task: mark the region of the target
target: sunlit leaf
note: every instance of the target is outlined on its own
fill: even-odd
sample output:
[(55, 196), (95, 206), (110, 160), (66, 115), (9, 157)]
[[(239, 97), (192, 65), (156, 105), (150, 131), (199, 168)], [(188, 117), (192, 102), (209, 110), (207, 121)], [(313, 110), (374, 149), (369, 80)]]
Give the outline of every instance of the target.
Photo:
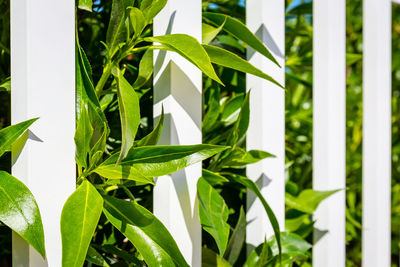
[(197, 194), (199, 201), (199, 215), (201, 224), (204, 230), (208, 232), (215, 240), (219, 250), (220, 254), (223, 255), (225, 251), (228, 241), (230, 229), (229, 225), (227, 222), (229, 215), (229, 209), (224, 200), (219, 194), (204, 178), (199, 178), (197, 185)]
[(213, 13), (207, 12), (203, 12), (202, 15), (206, 20), (218, 26), (224, 24), (223, 29), (235, 37), (244, 42), (252, 48), (266, 57), (279, 66), (279, 64), (269, 51), (264, 45), (243, 23), (236, 19), (224, 14)]
[(209, 57), (204, 49), (198, 41), (193, 37), (188, 35), (182, 34), (169, 34), (161, 36), (153, 37), (149, 37), (145, 38), (146, 41), (153, 42), (157, 42), (163, 45), (158, 48), (162, 49), (176, 52), (182, 56), (200, 69), (203, 73), (219, 83), (222, 84), (214, 69), (212, 65)]
[(40, 253), (43, 258), (45, 258), (45, 249), (43, 225), (38, 207), (33, 195), (27, 187), (20, 181), (18, 179), (3, 171), (0, 171), (0, 221), (9, 227), (18, 234)]
[(6, 151), (10, 151), (11, 150), (11, 146), (32, 124), (39, 118), (35, 118), (35, 119), (28, 120), (14, 125), (9, 126), (0, 130), (0, 156), (4, 154)]
[(245, 60), (233, 53), (227, 50), (214, 46), (204, 44), (203, 46), (207, 53), (210, 58), (211, 62), (216, 64), (222, 66), (258, 76), (271, 82), (282, 88), (284, 87), (270, 76), (266, 74)]
[(91, 240), (95, 230), (101, 214), (103, 205), (103, 199), (94, 186), (89, 182), (86, 179), (68, 199), (65, 204), (62, 211), (61, 218), (62, 255), (62, 267), (79, 267), (83, 266)]
[(146, 263), (150, 266), (189, 266), (182, 255), (175, 241), (163, 224), (149, 211), (135, 202), (130, 202), (108, 196), (104, 196), (105, 203), (104, 208), (104, 212), (108, 220), (123, 234), (128, 238), (143, 257)]

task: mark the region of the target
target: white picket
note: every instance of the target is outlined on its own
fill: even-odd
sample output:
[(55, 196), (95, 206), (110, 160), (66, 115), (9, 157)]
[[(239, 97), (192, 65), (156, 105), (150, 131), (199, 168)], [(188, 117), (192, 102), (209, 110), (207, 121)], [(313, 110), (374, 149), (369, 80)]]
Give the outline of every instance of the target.
[[(201, 72), (192, 64), (177, 54), (171, 52), (159, 51), (154, 52), (154, 117), (159, 118), (163, 104), (165, 115), (164, 129), (159, 143), (179, 145), (198, 144), (202, 142), (201, 128), (202, 112), (202, 79)], [(201, 164), (197, 164), (169, 176), (158, 178), (154, 191), (154, 213), (166, 226), (175, 239), (185, 258), (191, 266), (201, 266), (201, 229), (198, 216), (198, 207), (196, 195), (196, 183), (201, 174)], [(169, 0), (166, 6), (154, 20), (154, 36), (172, 33), (186, 33), (201, 41), (201, 0)]]
[[(251, 90), (250, 95), (250, 122), (246, 140), (247, 150), (255, 149), (264, 150), (275, 155), (275, 158), (268, 158), (247, 167), (247, 175), (261, 187), (261, 192), (273, 210), (278, 220), (281, 230), (284, 230), (284, 222), (285, 210), (284, 199), (285, 193), (284, 189), (285, 179), (284, 173), (285, 163), (285, 99), (284, 90), (266, 80), (247, 74), (247, 91)], [(248, 0), (246, 8), (246, 23), (248, 28), (260, 38), (282, 67), (281, 69), (262, 55), (250, 49), (247, 52), (249, 61), (264, 72), (272, 76), (275, 80), (284, 86), (285, 78), (285, 71), (284, 67), (285, 61), (285, 0), (272, 1), (254, 0)], [(247, 227), (246, 241), (249, 245), (248, 253), (252, 247), (264, 242), (264, 238), (273, 235), (272, 227), (261, 203), (252, 193), (248, 191), (247, 204), (247, 219), (249, 223)]]
[[(33, 118), (40, 117), (31, 127), (27, 143), (12, 168), (13, 175), (20, 179), (30, 188), (38, 203), (44, 227), (47, 262), (43, 261), (38, 253), (17, 235), (13, 233), (13, 266), (27, 266), (36, 267), (45, 266), (56, 267), (61, 266), (61, 250), (60, 217), (62, 208), (65, 201), (75, 188), (75, 147), (74, 143), (75, 119), (75, 0), (38, 0), (33, 2), (28, 0), (11, 0), (11, 65), (12, 87), (12, 124)], [(56, 6), (56, 11), (48, 9)]]
[(346, 74), (345, 49), (345, 17), (346, 11), (345, 0), (330, 1), (326, 0), (314, 0), (313, 5), (313, 115), (313, 190), (326, 190), (343, 189), (321, 203), (314, 215), (316, 222), (314, 232), (314, 241), (318, 241), (313, 248), (313, 266), (336, 267), (345, 267), (345, 193), (346, 179), (345, 168), (346, 164), (345, 141), (345, 126), (346, 120), (345, 116)]
[(363, 64), (363, 211), (362, 223), (363, 227), (362, 236), (362, 263), (363, 267), (376, 266), (387, 267), (391, 265), (391, 140), (391, 0), (363, 0), (363, 47), (364, 51)]

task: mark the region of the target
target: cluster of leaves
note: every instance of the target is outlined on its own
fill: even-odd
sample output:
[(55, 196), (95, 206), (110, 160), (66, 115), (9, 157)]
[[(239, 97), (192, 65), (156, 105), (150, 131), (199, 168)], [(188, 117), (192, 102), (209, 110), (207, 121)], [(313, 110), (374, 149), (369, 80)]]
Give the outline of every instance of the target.
[[(308, 0), (300, 4), (295, 1), (287, 0), (286, 33), (286, 155), (288, 179), (286, 187), (286, 232), (280, 233), (276, 219), (254, 183), (246, 177), (245, 166), (273, 155), (258, 150), (246, 151), (244, 141), (249, 119), (249, 97), (245, 90), (245, 71), (277, 84), (273, 79), (244, 60), (247, 47), (251, 47), (269, 59), (275, 61), (264, 45), (244, 27), (244, 2), (227, 0), (203, 1), (203, 44), (186, 35), (152, 36), (152, 18), (164, 7), (165, 1), (134, 0), (95, 1), (80, 0), (77, 15), (77, 31), (79, 38), (77, 45), (77, 132), (75, 138), (77, 148), (78, 188), (65, 205), (62, 218), (64, 266), (81, 266), (85, 260), (90, 264), (103, 266), (160, 265), (187, 265), (171, 235), (151, 212), (153, 177), (170, 173), (207, 158), (203, 165), (203, 176), (198, 183), (198, 191), (200, 220), (203, 227), (203, 266), (275, 266), (280, 262), (285, 266), (309, 266), (313, 224), (311, 216), (320, 202), (335, 192), (317, 192), (306, 188), (311, 188), (312, 78), (312, 6)], [(162, 130), (163, 115), (153, 129), (152, 100), (152, 52), (155, 48), (180, 54), (203, 71), (204, 112), (203, 121), (203, 143), (210, 145), (171, 147), (155, 146)], [(347, 164), (348, 168), (347, 217), (348, 265), (352, 266), (360, 264), (361, 178), (361, 4), (359, 0), (348, 4), (347, 46), (348, 84), (348, 151)], [(245, 225), (246, 191), (251, 191), (259, 197), (274, 228), (276, 236), (257, 247), (246, 258)], [(0, 95), (8, 103), (9, 71), (8, 25), (3, 23), (1, 27), (0, 50)], [(44, 255), (40, 217), (37, 212), (33, 229), (40, 238), (33, 240), (28, 230), (20, 231), (4, 218), (0, 219), (21, 235)], [(33, 210), (38, 209), (28, 189), (6, 172), (1, 172), (4, 182), (1, 186), (18, 188)], [(393, 97), (393, 162), (398, 162), (398, 101)], [(396, 192), (400, 190), (394, 180), (393, 195), (393, 229), (398, 229), (399, 219), (395, 210), (399, 202)], [(4, 21), (9, 24), (9, 1), (1, 2)], [(399, 22), (395, 19), (393, 48), (398, 47)], [(398, 254), (398, 233), (393, 233), (393, 256)], [(400, 76), (393, 71), (394, 95), (398, 94), (396, 87)], [(4, 132), (15, 130), (17, 125), (0, 131), (0, 139)], [(393, 70), (399, 64), (394, 53)], [(196, 53), (184, 51), (189, 45)], [(8, 116), (0, 119), (8, 125)], [(399, 171), (394, 167), (394, 178)], [(33, 120), (24, 124), (24, 130)]]
[[(132, 0), (113, 0), (105, 38), (101, 76), (95, 84), (93, 78), (93, 70), (86, 55), (77, 38), (76, 49), (76, 158), (78, 174), (77, 189), (68, 199), (64, 206), (61, 217), (62, 266), (82, 266), (86, 260), (91, 263), (103, 266), (118, 264), (160, 266), (188, 266), (173, 238), (159, 220), (148, 210), (140, 204), (137, 198), (141, 191), (154, 184), (153, 178), (169, 174), (217, 154), (213, 170), (219, 170), (220, 163), (242, 166), (269, 156), (267, 152), (257, 151), (247, 152), (234, 146), (244, 138), (248, 123), (248, 95), (243, 104), (241, 114), (230, 134), (227, 145), (232, 144), (233, 148), (218, 145), (156, 146), (163, 124), (163, 113), (155, 128), (149, 133), (138, 139), (138, 129), (141, 124), (140, 101), (145, 94), (152, 74), (152, 50), (157, 49), (176, 52), (198, 67), (214, 83), (223, 85), (212, 64), (248, 72), (276, 83), (273, 79), (233, 53), (218, 47), (200, 43), (192, 37), (180, 33), (153, 37), (148, 35), (152, 19), (166, 5), (166, 0), (160, 1), (143, 0), (137, 3)], [(3, 203), (0, 220), (20, 235), (45, 258), (43, 229), (39, 211), (32, 195), (24, 185), (6, 172), (2, 172), (2, 188), (0, 196)], [(211, 209), (219, 208), (222, 200), (206, 179), (201, 178), (198, 183), (201, 220), (207, 230), (217, 239), (221, 255), (225, 251), (229, 227), (223, 232), (216, 223), (220, 218), (213, 216), (209, 217)], [(273, 57), (257, 38), (240, 22), (224, 15), (208, 14), (208, 19), (216, 24), (223, 23), (231, 32), (248, 41), (249, 45), (273, 61)], [(279, 227), (275, 217), (255, 184), (246, 177), (227, 173), (232, 180), (253, 190), (261, 199), (275, 231), (276, 248), (281, 251)], [(27, 138), (19, 138), (33, 120), (2, 129), (0, 137), (4, 152), (10, 149), (10, 145), (22, 142)], [(93, 10), (92, 1), (79, 1), (79, 8), (89, 11)], [(134, 56), (141, 59), (138, 67), (128, 64)], [(115, 116), (119, 120), (118, 124), (110, 126), (108, 116), (114, 122)], [(219, 179), (225, 178), (209, 170), (208, 174)], [(221, 214), (212, 214), (228, 216), (223, 206)], [(259, 263), (258, 257), (255, 253), (254, 265)], [(209, 192), (216, 198), (206, 199)], [(271, 260), (276, 261), (278, 255), (274, 255)]]

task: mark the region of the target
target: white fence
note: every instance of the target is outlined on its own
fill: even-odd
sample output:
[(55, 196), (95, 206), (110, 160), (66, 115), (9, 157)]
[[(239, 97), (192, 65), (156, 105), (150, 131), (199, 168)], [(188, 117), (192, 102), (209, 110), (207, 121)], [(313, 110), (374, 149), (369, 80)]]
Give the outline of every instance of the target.
[[(74, 0), (11, 0), (12, 118), (13, 124), (36, 116), (41, 118), (31, 129), (26, 147), (13, 167), (13, 173), (24, 181), (36, 196), (42, 215), (46, 239), (47, 263), (43, 262), (33, 249), (17, 236), (13, 235), (13, 258), (15, 266), (61, 266), (61, 249), (59, 221), (62, 206), (68, 195), (74, 190), (75, 180), (74, 148), (75, 106), (74, 96), (75, 80), (75, 60), (74, 41), (75, 35)], [(364, 82), (363, 202), (363, 266), (390, 266), (391, 107), (391, 0), (364, 0)], [(314, 0), (314, 125), (313, 158), (314, 172), (313, 183), (315, 190), (345, 189), (345, 0)], [(253, 179), (263, 178), (263, 193), (275, 212), (282, 229), (284, 229), (284, 117), (285, 111), (284, 92), (275, 86), (248, 74), (246, 87), (251, 88), (251, 120), (247, 142), (248, 148), (264, 149), (278, 156), (248, 167), (248, 175)], [(160, 116), (162, 103), (166, 113), (165, 132), (161, 141), (165, 144), (192, 144), (201, 142), (201, 121), (202, 107), (201, 72), (175, 54), (160, 52), (155, 55), (154, 104), (154, 117)], [(175, 238), (187, 261), (193, 266), (201, 266), (201, 234), (196, 205), (196, 180), (201, 174), (200, 164), (170, 176), (172, 179), (159, 179), (155, 188), (154, 213), (162, 220)], [(256, 53), (249, 51), (249, 61), (284, 84), (284, 60), (285, 13), (284, 0), (247, 0), (247, 26), (258, 35), (283, 67), (278, 69)], [(314, 266), (345, 266), (345, 190), (326, 201), (316, 212), (317, 227), (329, 231), (313, 249)], [(185, 33), (201, 40), (201, 0), (170, 0), (167, 6), (154, 21), (154, 34)], [(262, 207), (257, 201), (248, 210), (247, 218), (253, 222), (248, 225), (247, 242), (255, 245), (263, 241), (263, 234), (272, 232)], [(49, 12), (47, 7), (57, 7), (57, 12)]]

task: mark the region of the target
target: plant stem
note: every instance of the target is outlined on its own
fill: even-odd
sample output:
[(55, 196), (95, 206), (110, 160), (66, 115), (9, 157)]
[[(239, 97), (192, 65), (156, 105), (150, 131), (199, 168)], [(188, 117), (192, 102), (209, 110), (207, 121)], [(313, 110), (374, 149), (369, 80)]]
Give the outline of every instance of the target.
[(95, 90), (98, 97), (100, 96), (105, 85), (108, 79), (111, 74), (111, 64), (107, 63), (102, 74), (100, 79), (96, 86)]

